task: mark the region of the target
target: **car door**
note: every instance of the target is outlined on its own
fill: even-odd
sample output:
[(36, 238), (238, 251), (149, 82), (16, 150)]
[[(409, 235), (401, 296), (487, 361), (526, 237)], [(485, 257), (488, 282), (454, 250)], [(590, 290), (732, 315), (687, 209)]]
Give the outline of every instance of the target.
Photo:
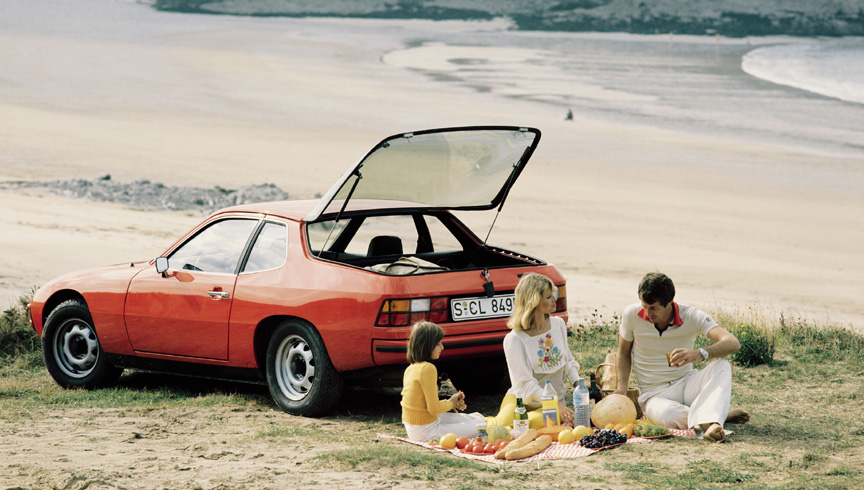
[(127, 331), (135, 352), (224, 360), (228, 359), (228, 341), (229, 319), (239, 264), (251, 236), (259, 224), (259, 219), (229, 218), (216, 221), (208, 225), (173, 251), (168, 257), (169, 271), (159, 274), (154, 266), (146, 268), (131, 281), (126, 300), (125, 317)]

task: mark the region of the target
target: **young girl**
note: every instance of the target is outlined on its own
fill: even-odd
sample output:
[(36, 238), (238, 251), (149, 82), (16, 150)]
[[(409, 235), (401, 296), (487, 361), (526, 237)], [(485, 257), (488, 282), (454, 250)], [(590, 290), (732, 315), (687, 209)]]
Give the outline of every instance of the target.
[(443, 349), (444, 330), (435, 323), (422, 321), (415, 324), (412, 328), (408, 343), (407, 358), (410, 363), (404, 374), (402, 396), (402, 418), (409, 439), (416, 441), (428, 441), (449, 433), (454, 433), (458, 436), (470, 437), (476, 434), (476, 428), (479, 423), (485, 424), (485, 418), (480, 414), (448, 413), (451, 409), (462, 410), (466, 408), (464, 393), (460, 391), (447, 400), (438, 400), (437, 368), (428, 361), (438, 359)]
[(573, 412), (564, 402), (566, 391), (564, 380), (565, 374), (575, 388), (580, 378), (578, 362), (573, 358), (568, 346), (565, 322), (561, 318), (552, 316), (556, 309), (557, 289), (548, 277), (535, 273), (531, 273), (522, 277), (516, 287), (514, 309), (507, 323), (511, 331), (504, 339), (504, 350), (511, 383), (511, 387), (503, 401), (498, 416), (487, 418), (490, 425), (511, 425), (518, 392), (529, 411), (529, 426), (536, 429), (542, 426), (541, 398), (546, 379), (550, 380), (558, 396), (560, 420), (562, 424), (573, 425)]

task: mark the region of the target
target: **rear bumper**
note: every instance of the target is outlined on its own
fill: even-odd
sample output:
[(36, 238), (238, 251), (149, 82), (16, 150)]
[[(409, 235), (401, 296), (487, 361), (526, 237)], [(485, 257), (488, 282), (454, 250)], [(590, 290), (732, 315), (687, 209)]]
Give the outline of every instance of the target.
[[(450, 336), (443, 339), (444, 350), (441, 356), (441, 360), (463, 359), (475, 357), (482, 357), (499, 355), (503, 354), (503, 340), (507, 333), (506, 330), (486, 333), (468, 335)], [(407, 345), (407, 340), (373, 340), (373, 357), (376, 365), (385, 365), (389, 364), (406, 363)]]

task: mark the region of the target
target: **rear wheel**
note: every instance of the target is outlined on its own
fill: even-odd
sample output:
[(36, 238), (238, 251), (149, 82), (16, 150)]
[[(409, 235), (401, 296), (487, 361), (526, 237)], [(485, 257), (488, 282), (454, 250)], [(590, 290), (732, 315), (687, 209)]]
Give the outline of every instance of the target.
[(57, 306), (51, 313), (46, 321), (42, 342), (43, 354), (47, 369), (58, 384), (64, 387), (98, 388), (115, 383), (123, 371), (110, 363), (100, 345), (89, 309), (78, 300), (68, 300)]
[(289, 319), (276, 327), (269, 341), (266, 359), (266, 378), (271, 394), (278, 405), (288, 413), (305, 416), (318, 416), (329, 412), (338, 404), (344, 388), (343, 379), (332, 365), (321, 338), (312, 326), (304, 322)]

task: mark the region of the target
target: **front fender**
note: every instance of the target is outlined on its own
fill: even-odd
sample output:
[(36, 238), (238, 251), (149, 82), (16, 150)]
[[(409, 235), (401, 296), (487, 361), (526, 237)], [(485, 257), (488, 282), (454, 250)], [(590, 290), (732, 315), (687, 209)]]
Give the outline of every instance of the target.
[(83, 302), (90, 311), (101, 344), (105, 352), (130, 355), (134, 355), (126, 331), (123, 317), (126, 293), (129, 283), (134, 276), (149, 265), (148, 261), (95, 268), (68, 273), (51, 280), (36, 291), (30, 305), (31, 320), (37, 333), (41, 338), (48, 317), (57, 305), (69, 299), (77, 299)]

